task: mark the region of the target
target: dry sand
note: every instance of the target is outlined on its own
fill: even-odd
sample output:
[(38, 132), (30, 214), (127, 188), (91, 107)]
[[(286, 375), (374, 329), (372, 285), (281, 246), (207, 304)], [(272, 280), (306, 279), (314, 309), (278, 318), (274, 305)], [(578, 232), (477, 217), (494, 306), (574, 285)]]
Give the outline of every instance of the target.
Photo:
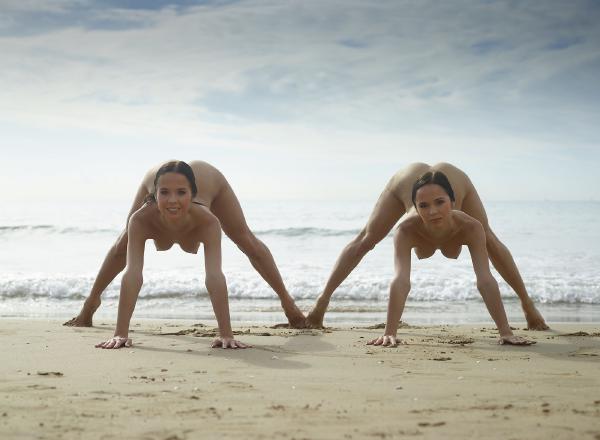
[(380, 334), (382, 330), (361, 328), (312, 331), (243, 327), (238, 339), (256, 345), (252, 350), (210, 349), (212, 327), (195, 326), (189, 321), (134, 321), (134, 347), (118, 350), (97, 350), (92, 345), (111, 336), (114, 324), (98, 322), (94, 328), (77, 329), (62, 327), (58, 321), (0, 319), (2, 358), (0, 369), (0, 439), (212, 439), (380, 439), (384, 438), (537, 439), (600, 439), (600, 325), (554, 325), (551, 332), (515, 332), (535, 339), (538, 344), (527, 347), (498, 346), (496, 342), (496, 331), (488, 326), (407, 327), (400, 330), (410, 345), (388, 348), (366, 347), (365, 341)]

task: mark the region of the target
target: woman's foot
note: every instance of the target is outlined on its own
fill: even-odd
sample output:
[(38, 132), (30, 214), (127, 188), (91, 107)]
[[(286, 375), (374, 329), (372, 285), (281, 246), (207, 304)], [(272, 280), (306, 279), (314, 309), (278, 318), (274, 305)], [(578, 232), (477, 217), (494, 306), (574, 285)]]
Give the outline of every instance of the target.
[(508, 336), (503, 336), (499, 339), (498, 343), (502, 345), (517, 345), (522, 346), (535, 344), (536, 342), (537, 341), (532, 341), (519, 336), (513, 335), (506, 335)]
[(294, 302), (292, 299), (291, 301), (285, 305), (282, 304), (284, 309), (285, 314), (288, 319), (289, 324), (289, 328), (294, 328), (299, 329), (306, 328), (306, 319), (304, 315)]
[(528, 330), (535, 330), (539, 331), (548, 330), (549, 328), (541, 314), (536, 308), (532, 301), (529, 303), (523, 305), (523, 308), (528, 327)]
[(93, 315), (102, 302), (99, 298), (95, 300), (88, 298), (84, 303), (79, 315), (63, 323), (64, 326), (83, 327), (92, 327), (92, 321)]
[(306, 327), (314, 329), (320, 329), (324, 328), (323, 322), (325, 313), (327, 309), (328, 305), (328, 301), (324, 300), (319, 297), (316, 303), (307, 316), (306, 321)]

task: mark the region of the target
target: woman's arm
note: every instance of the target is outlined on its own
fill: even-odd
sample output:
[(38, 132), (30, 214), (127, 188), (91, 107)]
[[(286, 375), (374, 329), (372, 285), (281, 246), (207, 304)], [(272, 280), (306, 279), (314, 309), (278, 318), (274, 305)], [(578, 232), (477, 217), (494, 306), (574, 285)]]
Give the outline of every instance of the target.
[(206, 230), (206, 237), (204, 241), (205, 269), (206, 274), (205, 283), (213, 308), (218, 325), (219, 331), (219, 337), (213, 341), (212, 347), (233, 348), (246, 348), (250, 346), (234, 340), (230, 322), (230, 317), (228, 303), (228, 296), (226, 280), (222, 270), (221, 245), (221, 228), (218, 221), (215, 217), (208, 226)]
[(400, 343), (406, 344), (405, 342), (397, 339), (397, 329), (405, 305), (406, 299), (410, 290), (411, 253), (411, 246), (407, 236), (401, 225), (398, 229), (394, 236), (395, 259), (395, 275), (390, 285), (390, 291), (386, 326), (383, 336), (372, 340), (366, 344), (371, 345), (396, 346)]
[(139, 218), (134, 215), (131, 219), (128, 225), (128, 238), (127, 247), (126, 268), (121, 281), (117, 323), (113, 338), (97, 345), (98, 348), (118, 348), (131, 345), (131, 341), (128, 337), (129, 324), (136, 304), (137, 298), (143, 283), (144, 250), (146, 238), (143, 230), (143, 226)]
[(477, 287), (492, 318), (496, 324), (501, 338), (499, 343), (504, 343), (520, 345), (528, 345), (534, 343), (518, 336), (514, 336), (508, 322), (501, 298), (497, 282), (491, 274), (486, 246), (486, 240), (484, 228), (478, 221), (473, 220), (473, 222), (465, 226), (467, 242), (471, 256), (473, 266), (477, 281)]

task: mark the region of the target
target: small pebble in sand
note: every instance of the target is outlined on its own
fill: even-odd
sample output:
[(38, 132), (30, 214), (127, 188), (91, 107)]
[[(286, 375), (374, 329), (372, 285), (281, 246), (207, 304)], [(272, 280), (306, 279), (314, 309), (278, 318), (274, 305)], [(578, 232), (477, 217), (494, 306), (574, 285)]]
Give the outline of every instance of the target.
[(272, 356), (272, 358), (270, 359), (277, 360), (280, 358), (278, 356)]
[(169, 370), (164, 368), (163, 368), (162, 367), (160, 371), (163, 372), (165, 372)]
[(173, 390), (177, 390), (180, 388), (178, 386), (174, 386), (173, 389)]
[(457, 380), (462, 380), (465, 378), (463, 376), (459, 376), (458, 378), (457, 376)]
[(394, 388), (397, 390), (401, 390), (404, 388), (402, 386), (398, 386)]

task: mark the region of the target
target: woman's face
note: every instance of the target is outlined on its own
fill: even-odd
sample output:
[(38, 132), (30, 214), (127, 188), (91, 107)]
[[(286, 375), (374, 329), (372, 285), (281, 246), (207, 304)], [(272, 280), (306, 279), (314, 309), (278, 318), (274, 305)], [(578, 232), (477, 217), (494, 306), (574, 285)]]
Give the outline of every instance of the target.
[(436, 184), (427, 184), (417, 190), (415, 197), (415, 203), (417, 211), (425, 224), (435, 227), (444, 225), (452, 208), (452, 201), (444, 189), (440, 186)]
[(156, 198), (159, 211), (163, 215), (165, 219), (175, 221), (182, 218), (188, 213), (192, 199), (192, 193), (190, 185), (186, 177), (181, 174), (173, 172), (169, 172), (160, 176), (157, 182), (156, 193)]

